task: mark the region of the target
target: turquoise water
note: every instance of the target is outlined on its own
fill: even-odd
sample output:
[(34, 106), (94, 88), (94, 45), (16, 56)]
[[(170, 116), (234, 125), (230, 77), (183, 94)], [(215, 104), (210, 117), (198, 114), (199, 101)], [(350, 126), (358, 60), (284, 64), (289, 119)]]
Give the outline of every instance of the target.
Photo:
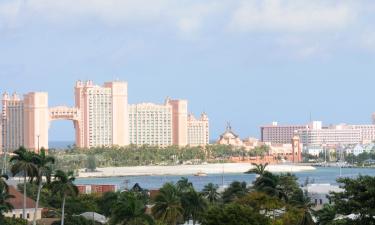
[[(141, 187), (148, 189), (157, 189), (167, 182), (177, 182), (182, 176), (125, 176), (123, 177), (99, 178), (82, 178), (76, 180), (76, 184), (113, 184), (117, 185), (121, 188), (127, 187), (131, 188), (135, 183), (139, 183)], [(250, 183), (254, 181), (256, 175), (250, 174), (210, 174), (205, 177), (197, 177), (192, 175), (186, 176), (193, 184), (197, 190), (201, 190), (206, 184), (211, 183), (222, 185), (228, 185), (234, 181), (243, 181)], [(310, 181), (313, 180), (317, 183), (327, 183), (334, 184), (336, 183), (336, 179), (340, 177), (340, 168), (316, 168), (318, 170), (295, 173), (302, 185), (308, 176)], [(343, 168), (341, 171), (342, 177), (349, 177), (354, 178), (360, 175), (358, 174), (375, 176), (375, 169), (359, 168)]]

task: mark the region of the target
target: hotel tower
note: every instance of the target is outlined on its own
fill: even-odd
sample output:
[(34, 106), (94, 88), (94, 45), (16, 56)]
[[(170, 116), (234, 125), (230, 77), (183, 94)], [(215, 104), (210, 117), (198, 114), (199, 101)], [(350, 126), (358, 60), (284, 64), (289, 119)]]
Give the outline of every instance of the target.
[(64, 106), (48, 107), (48, 94), (44, 92), (32, 92), (24, 95), (23, 99), (16, 94), (10, 95), (4, 92), (2, 102), (2, 116), (0, 122), (1, 139), (0, 146), (3, 151), (12, 151), (23, 145), (28, 149), (37, 150), (43, 147), (48, 149), (48, 129), (54, 120), (69, 120), (73, 122), (75, 130), (75, 138), (76, 146), (80, 148), (86, 148), (106, 146), (125, 146), (130, 144), (141, 145), (167, 146), (171, 145), (184, 146), (202, 146), (208, 144), (209, 134), (208, 117), (204, 113), (199, 120), (188, 114), (188, 102), (184, 100), (172, 100), (168, 98), (163, 105), (147, 103), (128, 105), (128, 86), (126, 82), (117, 81), (104, 83), (102, 86), (96, 85), (91, 81), (77, 81), (74, 89), (75, 93), (75, 107)]

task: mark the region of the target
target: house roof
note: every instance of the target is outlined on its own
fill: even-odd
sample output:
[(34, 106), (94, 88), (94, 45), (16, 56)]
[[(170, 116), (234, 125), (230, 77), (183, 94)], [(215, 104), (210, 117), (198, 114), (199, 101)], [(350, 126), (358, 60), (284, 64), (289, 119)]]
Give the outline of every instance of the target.
[[(14, 186), (9, 186), (9, 194), (13, 196), (14, 196), (14, 198), (10, 198), (8, 201), (13, 207), (15, 209), (23, 209), (23, 199), (24, 195), (18, 191), (16, 189)], [(26, 200), (26, 208), (28, 209), (34, 209), (36, 204), (35, 201), (30, 198), (27, 197)]]

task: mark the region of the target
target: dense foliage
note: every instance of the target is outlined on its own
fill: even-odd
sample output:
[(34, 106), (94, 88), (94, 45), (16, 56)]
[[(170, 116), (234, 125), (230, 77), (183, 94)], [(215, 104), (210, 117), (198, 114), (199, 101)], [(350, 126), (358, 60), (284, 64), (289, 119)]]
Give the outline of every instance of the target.
[(87, 149), (72, 148), (64, 151), (55, 151), (51, 150), (50, 152), (56, 159), (55, 168), (63, 170), (74, 170), (83, 168), (87, 168), (89, 170), (94, 170), (98, 167), (111, 167), (128, 166), (151, 165), (162, 165), (191, 164), (198, 164), (204, 162), (228, 162), (232, 156), (233, 157), (264, 156), (268, 154), (269, 148), (266, 146), (256, 148), (250, 151), (246, 151), (243, 149), (238, 149), (225, 145), (210, 145), (203, 147), (185, 147), (171, 146), (162, 148), (148, 145), (140, 146), (131, 145), (126, 147), (102, 147)]
[[(50, 218), (62, 218), (53, 224), (78, 225), (96, 224), (91, 220), (78, 216), (85, 212), (95, 212), (108, 217), (108, 225), (179, 225), (189, 221), (194, 224), (211, 225), (243, 225), (247, 224), (258, 225), (343, 225), (358, 224), (375, 225), (375, 178), (368, 176), (360, 176), (356, 179), (342, 178), (337, 181), (342, 184), (343, 192), (331, 193), (330, 198), (333, 204), (324, 206), (322, 210), (313, 211), (311, 201), (299, 186), (296, 176), (290, 173), (282, 174), (274, 174), (266, 170), (267, 165), (257, 165), (247, 173), (254, 173), (258, 176), (252, 184), (236, 181), (230, 184), (224, 191), (219, 193), (219, 187), (213, 183), (207, 184), (200, 193), (187, 178), (181, 178), (177, 183), (166, 183), (154, 198), (150, 198), (148, 191), (137, 184), (130, 190), (123, 192), (109, 192), (102, 195), (92, 194), (79, 194), (74, 182), (75, 178), (72, 173), (53, 169), (54, 158), (46, 155), (43, 150), (40, 154), (24, 152), (27, 150), (20, 148), (12, 159), (12, 173), (21, 175), (24, 179), (24, 183), (18, 185), (19, 190), (25, 192), (26, 196), (38, 200), (40, 205), (49, 210), (44, 216)], [(12, 197), (9, 193), (6, 182), (7, 176), (1, 176), (0, 181), (0, 224), (23, 225), (25, 221), (18, 219), (6, 218), (2, 215), (13, 208), (7, 201)], [(92, 161), (97, 157), (90, 157), (88, 163), (93, 170), (96, 165)]]

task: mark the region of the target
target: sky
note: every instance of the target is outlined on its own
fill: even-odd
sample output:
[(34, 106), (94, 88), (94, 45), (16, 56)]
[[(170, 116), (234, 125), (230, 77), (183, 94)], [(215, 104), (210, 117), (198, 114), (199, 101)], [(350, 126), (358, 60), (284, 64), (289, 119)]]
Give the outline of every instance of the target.
[[(45, 91), (49, 93), (49, 106), (74, 105), (73, 88), (76, 80), (92, 80), (97, 84), (116, 79), (127, 81), (129, 85), (129, 103), (149, 102), (162, 103), (167, 96), (189, 100), (189, 111), (197, 115), (204, 111), (210, 116), (211, 139), (216, 139), (225, 129), (226, 123), (230, 122), (234, 131), (244, 138), (250, 136), (260, 137), (259, 126), (276, 121), (282, 124), (307, 124), (311, 118), (329, 124), (343, 123), (364, 124), (371, 122), (371, 115), (375, 110), (374, 94), (375, 74), (375, 1), (369, 0), (163, 0), (0, 0), (0, 92), (11, 92), (24, 93), (32, 91)], [(56, 121), (51, 124), (50, 140), (58, 141), (74, 140), (73, 124), (68, 121)]]

